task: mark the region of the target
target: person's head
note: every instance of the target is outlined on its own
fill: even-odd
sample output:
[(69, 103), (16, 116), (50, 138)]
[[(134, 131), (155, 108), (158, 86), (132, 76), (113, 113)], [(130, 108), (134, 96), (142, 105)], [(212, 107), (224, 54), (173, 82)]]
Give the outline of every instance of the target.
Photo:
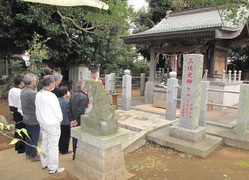
[(25, 85), (28, 86), (32, 87), (33, 89), (35, 87), (37, 83), (37, 79), (36, 75), (30, 73), (26, 75), (25, 75), (23, 80)]
[(50, 90), (48, 91), (52, 91), (54, 89), (55, 83), (54, 76), (52, 75), (47, 75), (43, 77), (42, 83), (45, 89)]
[(54, 77), (55, 83), (59, 86), (61, 83), (63, 76), (60, 74), (55, 74), (53, 75)]
[(15, 77), (14, 82), (15, 87), (23, 88), (25, 85), (23, 81), (24, 77), (24, 76), (19, 75)]
[(96, 80), (97, 78), (97, 71), (92, 71), (91, 74), (93, 80)]
[(79, 82), (78, 80), (77, 86), (78, 90), (82, 90), (83, 91), (85, 87), (85, 81), (84, 80), (80, 80)]
[(60, 87), (58, 90), (58, 97), (64, 97), (68, 96), (68, 91), (67, 87), (63, 86), (65, 87)]

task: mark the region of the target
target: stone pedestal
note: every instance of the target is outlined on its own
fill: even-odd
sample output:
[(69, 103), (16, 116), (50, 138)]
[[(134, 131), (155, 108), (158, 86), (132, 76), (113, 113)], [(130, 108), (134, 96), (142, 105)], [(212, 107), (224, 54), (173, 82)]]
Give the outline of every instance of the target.
[(83, 180), (123, 180), (127, 179), (128, 174), (125, 167), (124, 159), (124, 155), (122, 151), (122, 143), (128, 141), (129, 136), (128, 131), (122, 130), (119, 129), (116, 134), (111, 135), (107, 136), (100, 136), (92, 135), (84, 131), (79, 127), (75, 127), (77, 128), (72, 128), (71, 132), (71, 136), (78, 139), (78, 145), (76, 153), (76, 159), (74, 165), (74, 170), (81, 174)]

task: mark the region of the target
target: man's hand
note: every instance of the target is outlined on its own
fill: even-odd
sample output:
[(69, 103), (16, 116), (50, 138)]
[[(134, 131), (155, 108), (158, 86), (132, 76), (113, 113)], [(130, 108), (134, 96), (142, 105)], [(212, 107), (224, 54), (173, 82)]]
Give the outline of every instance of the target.
[(74, 120), (70, 122), (70, 127), (74, 127), (78, 125), (78, 122), (75, 120)]

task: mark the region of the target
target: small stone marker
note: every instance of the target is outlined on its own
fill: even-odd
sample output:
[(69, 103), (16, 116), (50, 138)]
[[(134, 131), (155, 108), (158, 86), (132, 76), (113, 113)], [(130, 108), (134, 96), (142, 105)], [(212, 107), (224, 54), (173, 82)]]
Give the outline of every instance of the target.
[(166, 104), (166, 120), (174, 120), (176, 119), (176, 115), (177, 97), (177, 93), (178, 79), (176, 79), (176, 72), (170, 72), (169, 76), (171, 77), (167, 80), (167, 87)]
[(202, 79), (203, 63), (203, 55), (197, 54), (190, 54), (184, 56), (183, 69), (182, 84), (181, 103), (180, 124), (179, 122), (180, 127), (186, 128), (192, 130), (196, 129), (198, 126), (199, 119), (200, 105), (200, 97), (202, 82), (201, 84)]
[(131, 85), (132, 77), (130, 75), (130, 70), (126, 70), (124, 71), (125, 75), (122, 78), (122, 110), (126, 110), (126, 111), (130, 110), (131, 104)]
[(238, 136), (244, 136), (246, 132), (247, 126), (249, 115), (249, 85), (245, 84), (243, 84), (240, 86), (240, 90), (239, 107), (237, 121), (237, 123), (235, 131)]
[(115, 108), (109, 103), (108, 98), (104, 89), (98, 81), (88, 80), (85, 85), (88, 95), (90, 102), (88, 109), (88, 113), (82, 116), (81, 117), (81, 128), (87, 132), (97, 135), (104, 136), (113, 134), (117, 132), (117, 126), (118, 128), (117, 120), (113, 117), (115, 117)]

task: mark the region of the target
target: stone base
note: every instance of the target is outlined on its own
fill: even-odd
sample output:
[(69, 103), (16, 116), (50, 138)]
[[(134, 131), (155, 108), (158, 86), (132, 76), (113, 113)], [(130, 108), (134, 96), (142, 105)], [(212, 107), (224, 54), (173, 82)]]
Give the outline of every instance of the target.
[(198, 128), (194, 130), (190, 130), (185, 128), (182, 128), (178, 126), (173, 126), (169, 127), (170, 129), (169, 136), (174, 137), (185, 140), (193, 142), (198, 142), (205, 138), (206, 134), (206, 128), (204, 127), (198, 127)]
[(198, 142), (194, 142), (188, 141), (170, 136), (169, 135), (170, 128), (168, 126), (167, 128), (163, 128), (151, 133), (147, 135), (147, 140), (160, 144), (160, 145), (170, 147), (179, 151), (189, 153), (205, 158), (222, 144), (222, 139), (214, 136), (206, 135), (206, 137), (200, 141)]
[(73, 128), (71, 132), (72, 136), (78, 139), (78, 146), (76, 154), (76, 159), (74, 165), (74, 170), (82, 175), (83, 179), (95, 180), (104, 180), (127, 179), (128, 174), (125, 167), (124, 159), (124, 155), (122, 151), (122, 147), (121, 143), (122, 143), (128, 140), (128, 132), (125, 130), (121, 130), (119, 129), (117, 133), (113, 135), (107, 136), (94, 136), (89, 134), (85, 132), (79, 127)]
[(221, 127), (209, 125), (207, 127), (207, 133), (211, 135), (217, 136), (218, 137), (223, 138), (223, 142), (227, 145), (235, 147), (238, 147), (244, 149), (249, 150), (249, 130), (247, 130), (245, 136), (241, 137), (235, 134), (235, 130), (234, 129), (230, 129), (223, 127)]

